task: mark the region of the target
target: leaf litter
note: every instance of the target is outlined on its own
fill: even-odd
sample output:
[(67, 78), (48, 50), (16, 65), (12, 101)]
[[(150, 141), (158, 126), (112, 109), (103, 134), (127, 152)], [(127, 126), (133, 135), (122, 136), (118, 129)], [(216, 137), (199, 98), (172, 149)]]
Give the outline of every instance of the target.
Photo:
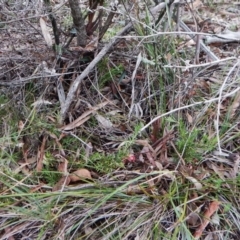
[[(70, 240), (74, 234), (81, 239), (112, 239), (118, 230), (122, 239), (145, 239), (149, 238), (172, 239), (179, 230), (177, 239), (182, 239), (188, 234), (196, 239), (206, 239), (212, 237), (219, 239), (225, 238), (234, 239), (238, 236), (240, 215), (235, 209), (239, 202), (239, 91), (234, 95), (224, 96), (239, 86), (239, 66), (229, 75), (234, 59), (212, 65), (208, 55), (201, 52), (197, 57), (193, 50), (197, 49), (197, 41), (184, 36), (178, 39), (176, 45), (178, 54), (187, 55), (187, 59), (175, 59), (174, 54), (158, 52), (157, 61), (164, 60), (175, 74), (174, 82), (170, 81), (171, 72), (158, 66), (150, 54), (152, 50), (148, 42), (129, 35), (130, 39), (123, 39), (108, 56), (110, 60), (97, 71), (90, 74), (84, 81), (78, 91), (74, 105), (69, 113), (69, 120), (60, 126), (54, 103), (58, 101), (57, 94), (53, 79), (55, 73), (62, 75), (62, 90), (67, 91), (71, 82), (84, 69), (84, 64), (79, 66), (74, 55), (78, 52), (95, 52), (98, 46), (98, 41), (91, 41), (84, 50), (71, 45), (64, 58), (65, 70), (57, 69), (54, 55), (48, 46), (52, 45), (47, 20), (41, 17), (37, 29), (43, 36), (32, 37), (35, 31), (33, 27), (22, 34), (13, 31), (18, 23), (9, 24), (11, 44), (7, 33), (3, 34), (0, 66), (6, 74), (1, 76), (1, 86), (9, 86), (11, 103), (18, 103), (21, 118), (15, 126), (20, 137), (16, 140), (9, 134), (11, 116), (3, 116), (2, 132), (4, 137), (0, 144), (3, 153), (2, 157), (5, 162), (10, 153), (22, 152), (14, 163), (6, 164), (1, 171), (1, 194), (3, 202), (10, 198), (8, 207), (1, 207), (1, 238), (16, 239), (25, 236), (35, 238), (41, 234), (41, 228), (45, 227), (42, 239), (62, 237)], [(238, 29), (234, 31), (224, 31), (239, 20), (238, 15), (234, 15), (232, 22), (227, 20), (227, 16), (233, 16), (223, 4), (214, 5), (221, 12), (213, 11), (211, 5), (200, 0), (184, 5), (185, 21), (194, 33), (198, 31), (211, 35), (202, 34), (209, 51), (213, 52), (219, 59), (237, 56), (239, 48), (233, 41), (238, 41)], [(111, 154), (113, 162), (119, 160), (123, 165), (106, 174), (99, 173), (95, 168), (99, 161), (104, 161)], [(156, 116), (178, 108), (177, 112), (169, 114), (169, 118), (159, 118), (145, 131), (139, 134), (139, 129)], [(104, 75), (106, 69), (120, 65), (125, 70), (119, 76), (110, 71), (110, 76)], [(37, 80), (32, 90), (37, 95), (33, 98), (28, 96), (26, 84), (30, 83), (35, 76)], [(49, 219), (44, 219), (36, 208), (41, 201), (44, 209), (49, 210)], [(222, 152), (216, 153), (216, 128), (218, 129)], [(202, 106), (180, 110), (181, 106), (193, 104), (202, 100)], [(47, 74), (39, 68), (44, 60), (52, 71)], [(204, 102), (220, 94), (223, 98), (208, 104)], [(218, 220), (226, 204), (230, 205), (229, 210)], [(51, 222), (58, 231), (51, 231), (45, 222)], [(102, 157), (91, 164), (96, 153), (101, 153)], [(57, 172), (58, 176), (51, 183), (52, 177), (47, 174)], [(162, 78), (166, 87), (160, 91), (162, 87), (158, 80)], [(227, 226), (230, 233), (220, 233), (219, 229), (225, 231)], [(209, 64), (205, 69), (201, 69), (201, 63)], [(142, 10), (134, 5), (135, 14)], [(142, 48), (142, 52), (136, 48), (136, 41)], [(216, 122), (217, 108), (220, 112), (219, 118)], [(0, 109), (10, 106), (5, 102)], [(184, 128), (178, 123), (185, 120)], [(18, 84), (23, 84), (25, 88), (17, 88)], [(55, 205), (54, 209), (49, 207), (50, 202)], [(72, 139), (84, 139), (75, 143)], [(176, 67), (185, 65), (183, 70)], [(63, 226), (66, 234), (60, 231)], [(212, 21), (203, 21), (209, 17)], [(8, 171), (13, 171), (14, 175), (10, 175)], [(25, 220), (21, 223), (22, 215)], [(22, 208), (17, 209), (19, 203)]]

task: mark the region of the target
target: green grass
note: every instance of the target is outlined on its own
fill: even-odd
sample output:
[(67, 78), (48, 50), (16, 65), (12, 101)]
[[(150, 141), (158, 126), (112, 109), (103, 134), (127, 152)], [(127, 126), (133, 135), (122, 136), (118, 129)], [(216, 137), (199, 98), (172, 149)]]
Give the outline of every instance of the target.
[(123, 167), (123, 163), (122, 159), (125, 157), (125, 153), (123, 152), (124, 153), (118, 152), (120, 153), (113, 154), (109, 154), (105, 155), (100, 153), (95, 153), (87, 160), (86, 167), (90, 167), (88, 168), (93, 169), (96, 171), (100, 173), (109, 173), (115, 170), (116, 169), (121, 168)]
[(198, 159), (196, 160), (201, 161), (203, 154), (203, 153), (207, 153), (213, 151), (216, 146), (217, 142), (216, 137), (211, 137), (211, 138), (203, 131), (205, 130), (203, 126), (197, 127), (196, 125), (194, 128), (190, 130), (186, 127), (184, 122), (181, 119), (178, 123), (178, 134), (179, 132), (178, 138), (176, 142), (177, 150), (186, 161), (186, 162), (190, 163), (194, 159)]
[[(148, 189), (147, 179), (152, 176), (156, 178), (162, 176), (163, 178), (169, 175), (173, 176), (177, 173), (165, 172), (154, 172), (150, 174), (142, 174), (137, 177), (133, 178), (121, 186), (117, 187), (105, 187), (103, 182), (101, 185), (94, 185), (88, 189), (80, 189), (73, 191), (49, 193), (31, 193), (26, 189), (24, 190), (16, 189), (14, 193), (6, 196), (2, 195), (0, 197), (2, 202), (9, 198), (16, 199), (20, 197), (24, 202), (29, 204), (30, 209), (18, 206), (10, 207), (9, 201), (5, 202), (5, 207), (9, 208), (20, 216), (24, 216), (39, 225), (47, 232), (48, 230), (58, 226), (56, 220), (67, 217), (70, 212), (74, 213), (75, 217), (74, 223), (72, 220), (65, 225), (67, 231), (65, 233), (67, 238), (77, 230), (79, 239), (87, 239), (93, 236), (101, 237), (108, 236), (108, 239), (120, 239), (132, 233), (135, 229), (139, 229), (139, 234), (155, 239), (160, 236), (164, 239), (178, 239), (179, 235), (187, 239), (193, 239), (186, 220), (188, 215), (186, 210), (190, 202), (194, 202), (188, 197), (196, 190), (193, 190), (191, 184), (183, 184), (179, 181), (181, 177), (172, 180), (168, 190), (169, 194), (165, 196), (156, 194), (150, 196), (143, 193)], [(232, 204), (228, 202), (224, 204), (222, 219), (233, 210)], [(142, 190), (142, 194), (137, 193), (127, 194), (129, 186), (140, 186)], [(87, 234), (82, 231), (79, 232), (81, 224), (86, 224), (93, 229)], [(177, 222), (170, 223), (171, 215), (176, 217)], [(201, 194), (198, 198), (206, 201), (206, 195)], [(208, 196), (209, 201), (214, 200), (215, 196)], [(130, 224), (127, 227), (122, 223), (126, 221)], [(224, 198), (224, 192), (222, 192), (220, 197)], [(3, 227), (7, 226), (11, 222), (5, 223)], [(112, 180), (112, 186), (116, 182)], [(21, 223), (20, 219), (15, 223)], [(41, 236), (41, 232), (39, 232), (37, 236)], [(170, 231), (166, 231), (167, 226)], [(155, 202), (153, 205), (153, 196)], [(169, 225), (166, 225), (168, 219)], [(104, 210), (104, 214), (100, 213)], [(62, 213), (60, 218), (59, 213)]]
[(120, 78), (124, 71), (124, 68), (121, 63), (117, 66), (110, 66), (110, 64), (106, 58), (102, 59), (98, 65), (98, 68), (100, 72), (99, 80), (98, 81), (99, 87), (100, 89), (110, 82), (113, 82), (120, 83), (121, 78)]

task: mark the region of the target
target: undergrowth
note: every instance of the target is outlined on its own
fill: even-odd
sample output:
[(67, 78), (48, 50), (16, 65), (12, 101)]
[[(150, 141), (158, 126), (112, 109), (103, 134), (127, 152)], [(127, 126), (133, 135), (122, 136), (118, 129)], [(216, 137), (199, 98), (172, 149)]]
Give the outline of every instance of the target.
[[(188, 40), (184, 37), (171, 34), (156, 35), (162, 31), (173, 31), (176, 26), (171, 15), (171, 9), (161, 10), (160, 14), (161, 18), (153, 19), (147, 8), (147, 2), (142, 9), (141, 4), (130, 7), (124, 2), (122, 12), (119, 12), (119, 22), (109, 29), (103, 41), (115, 34), (125, 17), (133, 22), (133, 28), (129, 35), (122, 39), (95, 67), (81, 83), (64, 123), (60, 123), (62, 105), (58, 88), (61, 84), (65, 96), (77, 77), (97, 55), (98, 49), (91, 50), (84, 56), (69, 49), (62, 58), (51, 61), (56, 58), (49, 49), (43, 47), (41, 34), (37, 35), (41, 39), (36, 47), (39, 53), (43, 51), (47, 66), (43, 64), (43, 55), (37, 59), (33, 53), (26, 63), (21, 63), (25, 71), (19, 70), (18, 59), (15, 55), (15, 68), (8, 69), (10, 63), (0, 62), (4, 68), (12, 74), (11, 78), (25, 79), (27, 83), (5, 87), (1, 87), (0, 104), (0, 177), (0, 239), (7, 239), (167, 239), (238, 239), (240, 227), (239, 198), (240, 177), (238, 172), (239, 164), (239, 92), (223, 97), (235, 90), (239, 84), (238, 69), (231, 75), (228, 70), (235, 64), (234, 60), (226, 65), (210, 66), (215, 71), (211, 73), (199, 63), (197, 67), (188, 68), (195, 60), (193, 48), (183, 48)], [(66, 31), (72, 21), (67, 13), (61, 21)], [(199, 61), (209, 63), (202, 52)], [(61, 17), (61, 10), (56, 10), (56, 14)], [(70, 11), (65, 5), (63, 11)], [(31, 74), (29, 69), (35, 69)], [(229, 73), (229, 79), (224, 81)]]

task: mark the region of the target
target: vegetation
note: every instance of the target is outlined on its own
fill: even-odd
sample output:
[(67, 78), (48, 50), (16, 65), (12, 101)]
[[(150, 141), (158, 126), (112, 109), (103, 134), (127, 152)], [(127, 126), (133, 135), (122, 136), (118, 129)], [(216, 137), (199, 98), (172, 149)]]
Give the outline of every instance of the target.
[[(233, 40), (207, 44), (214, 39), (208, 33), (221, 34), (220, 21), (202, 21), (213, 12), (230, 30), (236, 22), (229, 22), (218, 11), (219, 5), (211, 1), (203, 4), (199, 1), (176, 6), (171, 0), (168, 4), (155, 1), (122, 1), (118, 2), (90, 0), (83, 3), (78, 1), (33, 1), (4, 1), (0, 6), (0, 30), (2, 35), (0, 65), (0, 239), (151, 239), (155, 240), (182, 239), (239, 239), (240, 227), (239, 201), (240, 197), (239, 154), (239, 102), (240, 98), (238, 47)], [(205, 43), (199, 35), (200, 31), (205, 38)]]

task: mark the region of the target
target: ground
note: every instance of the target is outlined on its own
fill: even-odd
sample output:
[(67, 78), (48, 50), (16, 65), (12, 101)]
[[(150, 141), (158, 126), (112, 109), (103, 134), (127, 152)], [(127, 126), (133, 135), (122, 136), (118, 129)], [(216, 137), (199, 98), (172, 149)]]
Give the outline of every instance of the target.
[[(239, 50), (239, 3), (219, 3), (212, 1), (193, 1), (179, 6), (179, 17), (173, 7), (161, 8), (156, 14), (152, 1), (124, 1), (119, 5), (111, 7), (107, 0), (103, 6), (103, 23), (112, 8), (116, 11), (113, 22), (100, 42), (97, 29), (89, 38), (86, 48), (77, 47), (75, 37), (68, 46), (60, 50), (53, 47), (54, 37), (46, 6), (42, 1), (0, 1), (0, 115), (1, 119), (0, 126), (0, 239), (7, 239), (188, 239), (240, 239), (239, 184), (240, 103)], [(63, 1), (52, 1), (51, 6), (61, 32), (62, 47), (67, 43), (71, 35), (72, 20), (68, 4)], [(88, 67), (98, 59), (101, 51), (112, 43), (110, 48), (78, 84), (65, 117), (63, 110), (76, 81)], [(130, 27), (125, 33), (117, 35), (131, 21)], [(86, 1), (80, 4), (85, 14), (88, 5)]]

